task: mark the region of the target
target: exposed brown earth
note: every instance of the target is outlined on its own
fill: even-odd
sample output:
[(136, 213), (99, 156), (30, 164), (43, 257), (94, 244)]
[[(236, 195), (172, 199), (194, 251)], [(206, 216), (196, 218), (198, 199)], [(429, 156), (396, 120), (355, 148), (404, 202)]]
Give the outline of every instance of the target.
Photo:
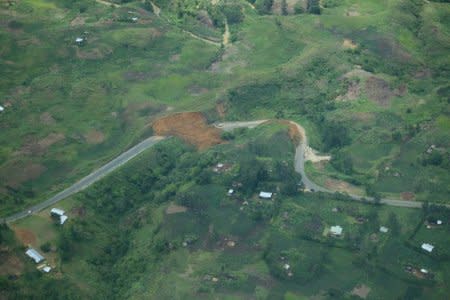
[(40, 122), (47, 125), (51, 125), (55, 123), (55, 120), (52, 115), (49, 112), (45, 112), (41, 114), (39, 120), (40, 118)]
[(166, 210), (166, 214), (172, 214), (183, 213), (187, 211), (187, 207), (179, 205), (172, 203), (168, 206)]
[(36, 243), (36, 237), (33, 232), (30, 231), (25, 229), (14, 227), (13, 228), (13, 229), (18, 239), (25, 245), (35, 245)]
[(43, 165), (37, 163), (27, 162), (16, 162), (6, 167), (0, 176), (0, 180), (5, 186), (9, 186), (14, 188), (18, 188), (23, 182), (34, 179), (38, 178), (46, 169)]
[(102, 132), (95, 129), (93, 129), (84, 135), (87, 143), (92, 144), (98, 144), (102, 143), (105, 139), (105, 137), (103, 133)]
[(385, 80), (372, 76), (366, 80), (365, 87), (366, 93), (369, 99), (370, 99), (383, 106), (388, 106), (393, 95), (393, 93), (388, 84)]
[(27, 155), (38, 156), (45, 154), (48, 148), (54, 144), (65, 139), (64, 134), (60, 133), (51, 133), (41, 140), (37, 140), (35, 137), (31, 136), (28, 137), (21, 149), (15, 152), (14, 155), (17, 156)]
[(220, 130), (207, 124), (207, 121), (203, 114), (196, 112), (187, 112), (183, 113), (179, 113), (161, 118), (155, 121), (152, 126), (156, 135), (165, 136), (170, 135), (177, 136), (200, 149), (204, 149), (223, 142), (220, 137)]
[(24, 266), (22, 261), (16, 256), (9, 253), (0, 253), (0, 276), (6, 276), (13, 275), (18, 276), (22, 273)]
[(415, 198), (415, 194), (411, 192), (405, 192), (401, 193), (401, 199), (404, 200), (414, 200)]

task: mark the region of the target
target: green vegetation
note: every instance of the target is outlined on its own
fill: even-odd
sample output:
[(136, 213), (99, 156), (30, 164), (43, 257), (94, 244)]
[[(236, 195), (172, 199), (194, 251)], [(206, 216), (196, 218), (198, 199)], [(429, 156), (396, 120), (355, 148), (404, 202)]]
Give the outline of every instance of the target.
[[(425, 220), (431, 222), (439, 218), (448, 220), (448, 211), (430, 206), (423, 210), (394, 208), (351, 202), (345, 196), (304, 193), (286, 187), (295, 187), (299, 179), (292, 166), (293, 148), (285, 128), (280, 125), (266, 125), (256, 129), (235, 131), (233, 141), (200, 153), (174, 139), (163, 142), (119, 171), (71, 199), (66, 200), (60, 205), (69, 213), (69, 221), (63, 226), (52, 223), (48, 210), (17, 223), (14, 228), (32, 231), (39, 239), (33, 246), (42, 252), (54, 269), (49, 275), (32, 270), (33, 264), (23, 255), (24, 247), (16, 246), (9, 251), (25, 262), (24, 275), (13, 279), (2, 278), (4, 294), (21, 298), (30, 295), (32, 285), (34, 295), (52, 295), (57, 298), (164, 299), (182, 298), (186, 299), (223, 297), (273, 299), (288, 297), (310, 297), (320, 294), (327, 299), (350, 298), (355, 287), (363, 286), (369, 290), (369, 299), (390, 298), (406, 298), (414, 290), (414, 297), (422, 299), (441, 298), (449, 292), (444, 282), (448, 279), (448, 260), (445, 237), (439, 244), (440, 236), (448, 235), (449, 224), (431, 229), (423, 229)], [(428, 230), (434, 234), (424, 236), (438, 248), (436, 255), (428, 255), (420, 248), (424, 235), (421, 230)], [(2, 228), (2, 245), (15, 245), (10, 230)], [(277, 192), (272, 200), (261, 200), (256, 195), (261, 190)], [(338, 237), (329, 236), (329, 228), (335, 225), (343, 226), (343, 235)], [(429, 269), (429, 275), (420, 275), (419, 268)], [(378, 232), (381, 225), (388, 227), (388, 233)], [(227, 195), (228, 188), (235, 188), (232, 196)]]

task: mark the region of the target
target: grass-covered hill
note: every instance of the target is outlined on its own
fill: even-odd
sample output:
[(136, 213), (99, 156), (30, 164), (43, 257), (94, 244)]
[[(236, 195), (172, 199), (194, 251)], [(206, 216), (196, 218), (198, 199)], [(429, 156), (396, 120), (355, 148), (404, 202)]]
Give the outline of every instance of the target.
[[(70, 218), (63, 226), (50, 217), (50, 209), (21, 220), (10, 228), (1, 227), (0, 296), (7, 299), (292, 299), (444, 299), (449, 292), (447, 283), (449, 279), (448, 223), (427, 229), (426, 225), (437, 219), (448, 220), (450, 212), (432, 207), (422, 210), (354, 203), (341, 196), (299, 192), (295, 187), (299, 179), (290, 162), (295, 154), (286, 126), (277, 124), (268, 124), (256, 129), (235, 131), (230, 142), (199, 152), (177, 139), (164, 141), (119, 171), (81, 193), (58, 204)], [(31, 246), (42, 253), (53, 270), (48, 275), (36, 270), (36, 265), (24, 255), (25, 246)], [(330, 226), (342, 225), (343, 235), (337, 238), (330, 235)], [(258, 199), (260, 190), (275, 192), (273, 200)], [(436, 246), (431, 255), (419, 248), (424, 241)], [(380, 226), (389, 227), (388, 233), (379, 232)], [(227, 195), (231, 187), (235, 193)], [(424, 267), (428, 274), (420, 272)]]
[(434, 202), (446, 202), (450, 187), (448, 150), (449, 132), (449, 4), (444, 2), (412, 0), (318, 1), (239, 0), (197, 1), (93, 1), (11, 0), (0, 3), (0, 103), (5, 109), (0, 115), (0, 214), (5, 215), (42, 200), (69, 185), (143, 138), (152, 134), (149, 123), (157, 117), (177, 111), (204, 111), (210, 120), (225, 119), (285, 118), (298, 121), (306, 127), (313, 148), (333, 154), (332, 162), (308, 165), (308, 172), (314, 180), (331, 189)]

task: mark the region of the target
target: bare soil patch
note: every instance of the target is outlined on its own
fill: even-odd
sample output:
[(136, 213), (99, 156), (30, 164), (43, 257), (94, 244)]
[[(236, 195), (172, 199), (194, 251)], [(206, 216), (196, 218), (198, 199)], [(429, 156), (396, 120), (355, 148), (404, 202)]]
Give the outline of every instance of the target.
[(61, 133), (51, 133), (46, 137), (38, 142), (38, 145), (41, 150), (45, 152), (50, 146), (56, 143), (65, 139), (65, 135)]
[(73, 207), (70, 211), (70, 215), (77, 216), (75, 217), (83, 218), (86, 214), (86, 208), (83, 206), (79, 206), (77, 207)]
[(81, 59), (86, 59), (90, 60), (101, 59), (109, 55), (113, 52), (113, 49), (105, 46), (100, 48), (100, 47), (87, 50), (83, 50), (78, 47), (76, 49), (76, 56)]
[(355, 80), (351, 80), (348, 85), (347, 91), (345, 95), (341, 95), (336, 98), (336, 101), (350, 101), (358, 99), (360, 95), (361, 88), (359, 82)]
[(363, 285), (356, 286), (351, 292), (352, 295), (355, 295), (363, 299), (364, 299), (367, 297), (371, 290), (367, 285), (361, 284)]
[(415, 198), (415, 194), (411, 192), (405, 192), (401, 193), (401, 199), (404, 200), (414, 200)]
[(98, 144), (102, 143), (105, 139), (105, 138), (104, 134), (100, 131), (95, 129), (92, 129), (84, 135), (85, 139), (88, 144)]
[(16, 256), (8, 253), (6, 254), (1, 253), (0, 256), (0, 276), (5, 276), (12, 275), (19, 276), (22, 272), (24, 268), (24, 265), (22, 261)]
[(13, 229), (16, 235), (21, 242), (25, 245), (35, 245), (36, 243), (36, 237), (34, 234), (34, 233), (29, 230), (24, 229), (15, 227), (13, 227)]
[(382, 106), (388, 106), (393, 95), (393, 91), (390, 88), (388, 83), (383, 79), (372, 76), (366, 80), (365, 86), (365, 90), (367, 95), (370, 100), (374, 101)]
[(349, 49), (353, 50), (357, 48), (359, 46), (352, 41), (353, 40), (348, 39), (344, 39), (343, 43), (342, 45), (344, 49)]
[(226, 113), (226, 108), (223, 102), (220, 102), (216, 104), (216, 110), (218, 114), (221, 118), (224, 118)]
[(155, 134), (163, 136), (170, 135), (178, 136), (187, 142), (194, 145), (200, 149), (205, 149), (209, 147), (223, 142), (220, 137), (220, 130), (207, 124), (207, 121), (203, 114), (198, 112), (187, 112), (183, 113), (179, 113), (164, 117), (157, 120), (152, 124)]
[(85, 24), (85, 20), (87, 19), (81, 16), (77, 16), (77, 17), (73, 19), (70, 23), (70, 24), (72, 27), (76, 26), (80, 26)]
[(46, 169), (46, 167), (42, 165), (37, 163), (27, 162), (15, 162), (4, 169), (3, 174), (0, 174), (0, 182), (4, 182), (5, 186), (9, 186), (15, 188), (19, 188), (20, 184), (29, 180), (35, 179), (39, 177)]
[(179, 205), (172, 203), (168, 206), (166, 210), (166, 214), (172, 214), (183, 213), (187, 211), (187, 207)]
[(39, 120), (40, 118), (40, 122), (47, 125), (52, 125), (56, 122), (52, 115), (48, 112), (45, 112), (41, 114)]
[(355, 187), (348, 183), (347, 182), (335, 179), (327, 179), (324, 184), (326, 188), (332, 190), (340, 192), (345, 192), (351, 194), (358, 194), (359, 190)]

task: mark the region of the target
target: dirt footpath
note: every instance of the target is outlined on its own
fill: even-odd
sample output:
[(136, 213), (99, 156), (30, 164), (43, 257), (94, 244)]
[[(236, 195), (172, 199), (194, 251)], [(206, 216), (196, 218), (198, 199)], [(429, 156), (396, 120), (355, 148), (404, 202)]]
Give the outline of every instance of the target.
[(161, 118), (155, 121), (152, 126), (156, 135), (163, 136), (171, 135), (176, 136), (195, 146), (201, 150), (223, 142), (220, 137), (221, 131), (214, 127), (208, 125), (206, 119), (202, 113), (196, 112), (187, 112), (185, 113), (179, 113)]

